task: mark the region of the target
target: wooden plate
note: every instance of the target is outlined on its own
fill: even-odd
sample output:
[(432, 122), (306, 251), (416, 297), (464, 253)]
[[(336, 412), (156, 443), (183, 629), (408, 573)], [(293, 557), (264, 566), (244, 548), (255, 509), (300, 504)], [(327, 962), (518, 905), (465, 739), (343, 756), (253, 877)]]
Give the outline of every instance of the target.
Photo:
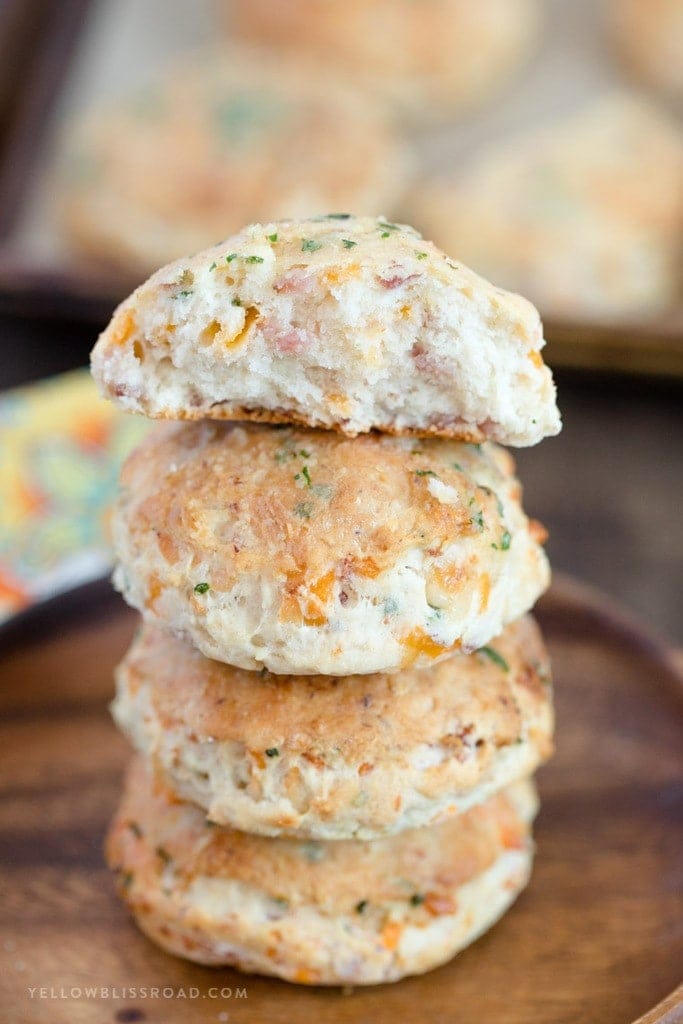
[(538, 852), (533, 882), (511, 911), (490, 933), (442, 969), (390, 986), (350, 992), (310, 988), (194, 966), (161, 953), (138, 932), (116, 897), (101, 855), (102, 837), (116, 800), (128, 748), (109, 720), (105, 706), (112, 692), (111, 671), (129, 641), (136, 619), (117, 599), (91, 591), (75, 613), (39, 613), (25, 636), (3, 637), (0, 744), (0, 833), (2, 837), (0, 980), (4, 1021), (95, 1022), (302, 1022), (491, 1022), (498, 1024), (625, 1024), (645, 1013), (647, 1022), (683, 1021), (682, 990), (667, 996), (680, 979), (683, 950), (681, 922), (681, 812), (683, 677), (673, 654), (592, 590), (561, 579), (537, 609), (554, 658), (558, 713), (557, 757), (539, 774), (543, 805), (537, 828)]

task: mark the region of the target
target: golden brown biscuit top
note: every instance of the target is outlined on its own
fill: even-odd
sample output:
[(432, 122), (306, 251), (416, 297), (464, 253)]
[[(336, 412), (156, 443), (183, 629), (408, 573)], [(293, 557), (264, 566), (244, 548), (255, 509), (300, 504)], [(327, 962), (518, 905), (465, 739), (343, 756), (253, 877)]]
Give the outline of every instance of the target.
[(133, 873), (161, 873), (172, 867), (176, 884), (188, 886), (198, 878), (233, 879), (288, 905), (315, 905), (326, 913), (351, 913), (360, 906), (400, 900), (434, 914), (452, 912), (453, 890), (489, 867), (505, 850), (525, 847), (529, 829), (511, 795), (505, 791), (458, 817), (432, 827), (406, 831), (392, 837), (369, 842), (351, 840), (323, 843), (259, 837), (208, 824), (202, 812), (192, 805), (175, 802), (165, 790), (154, 785), (141, 760), (134, 761), (129, 773), (124, 796), (113, 824), (108, 843), (108, 857), (112, 865)]
[(299, 755), (318, 767), (342, 765), (370, 773), (377, 762), (402, 764), (421, 743), (442, 743), (457, 757), (478, 742), (497, 747), (517, 742), (525, 726), (534, 725), (542, 715), (545, 746), (550, 747), (550, 669), (540, 631), (529, 615), (508, 627), (502, 635), (477, 654), (455, 656), (427, 669), (406, 668), (398, 673), (342, 677), (274, 675), (268, 672), (254, 673), (207, 659), (191, 646), (150, 625), (144, 626), (118, 671), (134, 695), (141, 685), (149, 685), (154, 708), (164, 729), (182, 728), (199, 741), (240, 742), (261, 766), (285, 753)]
[[(514, 465), (509, 455), (492, 443), (476, 446), (441, 440), (420, 441), (366, 434), (351, 440), (333, 432), (200, 422), (165, 426), (153, 432), (127, 460), (121, 475), (120, 517), (137, 545), (153, 536), (170, 569), (176, 568), (181, 582), (218, 591), (232, 589), (244, 573), (278, 577), (293, 597), (302, 584), (325, 605), (335, 582), (355, 576), (374, 577), (395, 566), (405, 552), (416, 547), (434, 558), (455, 541), (474, 541), (472, 548), (502, 547), (502, 557), (511, 540), (505, 519), (516, 516), (519, 529), (526, 524), (519, 509), (520, 486), (512, 474)], [(439, 585), (457, 592), (467, 572), (455, 563), (451, 572), (444, 570)], [(194, 595), (201, 609), (201, 592)]]

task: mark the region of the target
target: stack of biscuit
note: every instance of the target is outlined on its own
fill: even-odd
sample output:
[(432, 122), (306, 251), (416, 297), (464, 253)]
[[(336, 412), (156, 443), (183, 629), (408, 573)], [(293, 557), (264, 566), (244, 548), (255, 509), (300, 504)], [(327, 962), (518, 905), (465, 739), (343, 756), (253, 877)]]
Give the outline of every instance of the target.
[(104, 394), (127, 410), (171, 422), (155, 428), (123, 468), (113, 526), (117, 558), (114, 583), (143, 617), (142, 627), (118, 670), (114, 717), (138, 752), (108, 838), (106, 854), (141, 929), (165, 949), (201, 963), (233, 966), (307, 984), (366, 984), (390, 981), (437, 966), (473, 940), (505, 911), (529, 879), (536, 796), (530, 776), (551, 753), (553, 721), (549, 666), (541, 635), (528, 611), (550, 581), (541, 526), (525, 517), (512, 458), (499, 444), (528, 445), (560, 430), (554, 387), (540, 354), (544, 339), (537, 311), (525, 300), (494, 287), (404, 225), (335, 213), (311, 220), (252, 225), (219, 246), (163, 268), (119, 307), (93, 352), (93, 372)]

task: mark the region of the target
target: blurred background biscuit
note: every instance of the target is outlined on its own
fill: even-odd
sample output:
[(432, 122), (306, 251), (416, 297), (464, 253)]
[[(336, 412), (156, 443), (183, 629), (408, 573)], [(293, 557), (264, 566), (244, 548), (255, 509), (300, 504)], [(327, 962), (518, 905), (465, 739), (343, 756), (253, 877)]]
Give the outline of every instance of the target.
[(541, 18), (541, 4), (535, 0), (431, 0), (373, 0), (372, 4), (361, 0), (286, 0), (234, 0), (220, 5), (231, 32), (249, 41), (260, 43), (344, 72), (347, 77), (386, 97), (398, 111), (420, 120), (433, 120), (479, 105), (504, 88), (529, 57), (538, 40)]
[(611, 95), (546, 130), (495, 144), (488, 153), (472, 161), (467, 170), (417, 187), (409, 214), (420, 230), (494, 282), (529, 296), (545, 315), (604, 320), (657, 313), (674, 306), (681, 294), (681, 240), (683, 229), (683, 135), (677, 123), (644, 101), (624, 93)]
[(406, 149), (390, 125), (381, 103), (328, 73), (323, 79), (310, 73), (295, 60), (235, 47), (220, 53), (208, 51), (181, 58), (129, 96), (90, 111), (71, 134), (60, 182), (63, 226), (75, 248), (92, 258), (119, 268), (131, 281), (145, 276), (164, 263), (210, 245), (254, 219), (309, 215), (326, 209), (392, 210), (407, 178), (409, 162)]
[(679, 101), (683, 101), (683, 3), (679, 0), (608, 0), (608, 21), (613, 43), (626, 69), (648, 85)]

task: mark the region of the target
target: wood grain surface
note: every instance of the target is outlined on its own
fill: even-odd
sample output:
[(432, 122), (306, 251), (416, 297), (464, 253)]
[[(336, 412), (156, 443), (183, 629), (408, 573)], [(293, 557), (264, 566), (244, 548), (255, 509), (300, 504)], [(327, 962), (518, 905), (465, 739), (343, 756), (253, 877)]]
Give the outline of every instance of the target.
[[(128, 748), (107, 717), (112, 668), (129, 641), (136, 619), (116, 598), (93, 593), (56, 613), (34, 615), (15, 636), (3, 635), (0, 651), (0, 932), (0, 1019), (8, 1024), (104, 1022), (265, 1022), (269, 1024), (424, 1021), (511, 1024), (625, 1024), (639, 1018), (671, 1024), (683, 1020), (680, 992), (671, 994), (680, 979), (683, 956), (681, 889), (682, 846), (683, 682), (673, 654), (589, 589), (561, 579), (538, 608), (554, 660), (558, 713), (558, 755), (540, 774), (542, 809), (537, 825), (537, 861), (532, 883), (507, 916), (488, 934), (443, 969), (395, 985), (349, 992), (303, 987), (186, 964), (159, 951), (138, 932), (117, 898), (101, 855), (102, 838), (117, 798)], [(158, 988), (158, 998), (138, 990)]]

